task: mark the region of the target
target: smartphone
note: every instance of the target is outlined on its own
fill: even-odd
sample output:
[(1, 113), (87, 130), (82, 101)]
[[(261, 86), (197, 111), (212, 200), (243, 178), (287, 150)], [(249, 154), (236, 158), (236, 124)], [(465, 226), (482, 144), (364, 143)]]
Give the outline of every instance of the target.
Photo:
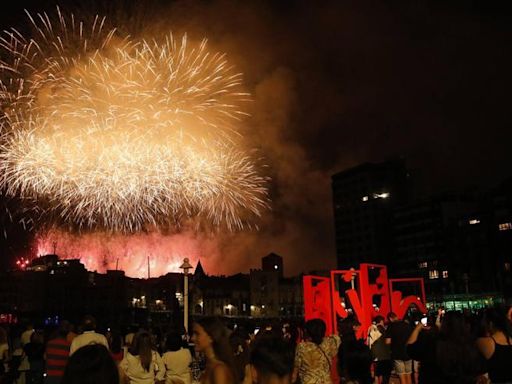
[(423, 326), (427, 326), (427, 324), (428, 318), (426, 317), (422, 317), (421, 319), (421, 323)]

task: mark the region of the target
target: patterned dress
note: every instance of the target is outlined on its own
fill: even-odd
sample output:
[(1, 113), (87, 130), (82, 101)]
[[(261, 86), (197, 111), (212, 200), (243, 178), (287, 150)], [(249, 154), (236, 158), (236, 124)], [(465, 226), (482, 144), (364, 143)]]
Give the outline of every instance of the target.
[(333, 359), (336, 355), (341, 342), (339, 335), (333, 335), (324, 338), (320, 345), (308, 341), (302, 342), (297, 346), (295, 357), (295, 366), (298, 370), (299, 377), (302, 384), (321, 384), (332, 383), (330, 371)]

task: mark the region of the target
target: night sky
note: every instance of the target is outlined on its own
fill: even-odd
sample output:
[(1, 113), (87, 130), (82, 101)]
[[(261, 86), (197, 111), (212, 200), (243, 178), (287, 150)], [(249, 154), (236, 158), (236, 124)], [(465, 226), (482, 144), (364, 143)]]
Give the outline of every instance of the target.
[[(486, 189), (512, 175), (510, 113), (512, 81), (511, 26), (512, 7), (489, 5), (490, 1), (409, 1), (373, 2), (351, 1), (104, 1), (80, 1), (79, 9), (69, 1), (59, 3), (78, 14), (92, 9), (107, 16), (112, 23), (135, 36), (166, 32), (187, 33), (193, 39), (208, 38), (210, 49), (226, 52), (229, 60), (244, 74), (245, 83), (253, 99), (244, 134), (264, 160), (271, 183), (272, 210), (264, 216), (259, 231), (218, 236), (223, 258), (219, 273), (232, 273), (259, 266), (261, 257), (272, 251), (284, 256), (286, 275), (310, 270), (335, 267), (334, 234), (331, 201), (330, 177), (334, 173), (363, 162), (379, 162), (395, 156), (404, 156), (421, 193), (428, 194), (444, 190), (477, 187)], [(26, 22), (23, 7), (33, 12), (55, 9), (51, 1), (16, 1), (17, 12), (2, 12), (1, 25), (6, 28)], [(13, 228), (3, 244), (17, 250), (24, 241)]]

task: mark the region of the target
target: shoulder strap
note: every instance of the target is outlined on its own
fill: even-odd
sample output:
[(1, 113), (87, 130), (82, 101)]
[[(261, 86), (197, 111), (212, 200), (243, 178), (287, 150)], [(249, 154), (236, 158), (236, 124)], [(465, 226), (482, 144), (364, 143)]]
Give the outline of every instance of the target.
[(326, 359), (328, 363), (329, 369), (330, 371), (331, 369), (331, 362), (329, 358), (325, 352), (321, 347), (320, 345), (316, 344), (315, 344), (322, 353)]

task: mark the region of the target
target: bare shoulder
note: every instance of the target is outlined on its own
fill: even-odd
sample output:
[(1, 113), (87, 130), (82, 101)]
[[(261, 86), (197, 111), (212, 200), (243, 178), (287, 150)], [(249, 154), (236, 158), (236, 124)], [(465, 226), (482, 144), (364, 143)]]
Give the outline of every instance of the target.
[(232, 373), (226, 364), (219, 362), (219, 363), (213, 366), (212, 369), (212, 373), (213, 383), (216, 384), (231, 384), (231, 383), (235, 384), (235, 381)]
[(482, 354), (486, 359), (490, 358), (494, 352), (495, 347), (494, 346), (494, 342), (491, 337), (481, 337), (477, 339), (476, 343), (478, 348)]

